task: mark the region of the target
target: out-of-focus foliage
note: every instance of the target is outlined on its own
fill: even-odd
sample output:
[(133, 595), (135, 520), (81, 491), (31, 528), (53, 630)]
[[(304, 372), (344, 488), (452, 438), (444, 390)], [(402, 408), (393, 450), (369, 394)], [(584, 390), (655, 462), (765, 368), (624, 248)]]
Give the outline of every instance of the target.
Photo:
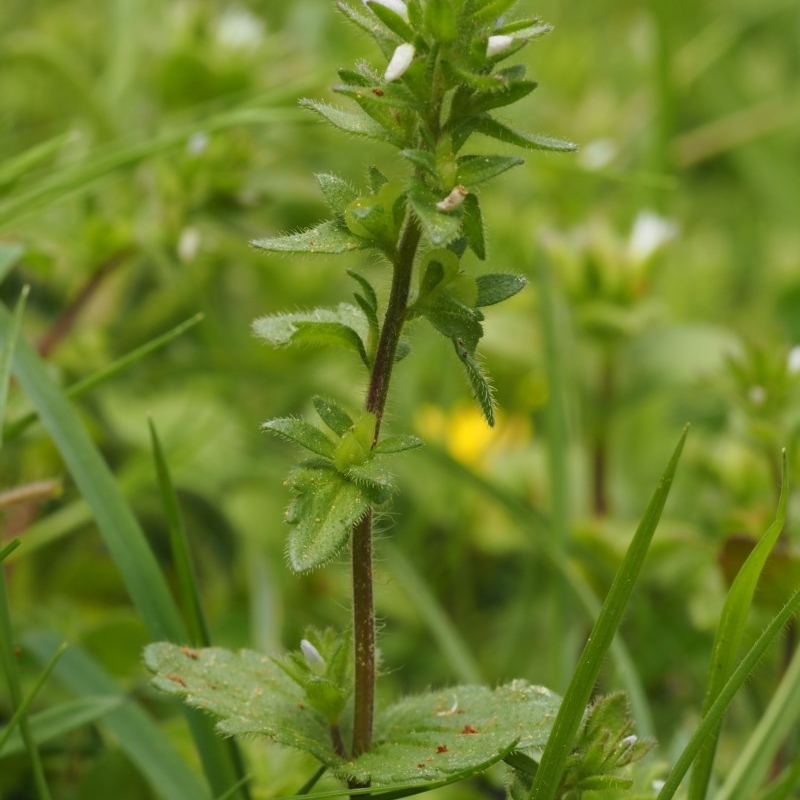
[[(665, 760), (692, 727), (700, 704), (713, 634), (729, 581), (775, 513), (781, 446), (788, 448), (790, 482), (799, 474), (800, 306), (800, 48), (796, 1), (570, 3), (543, 2), (529, 9), (555, 25), (558, 34), (519, 55), (541, 88), (501, 118), (513, 127), (543, 129), (581, 144), (576, 157), (538, 155), (480, 191), (491, 271), (526, 274), (530, 287), (493, 313), (484, 341), (500, 409), (492, 432), (468, 403), (469, 388), (444, 343), (429, 336), (399, 368), (404, 389), (390, 404), (392, 430), (414, 431), (428, 442), (398, 471), (399, 499), (384, 523), (401, 555), (377, 543), (384, 698), (454, 682), (467, 668), (447, 635), (450, 621), (488, 684), (520, 676), (561, 691), (590, 622), (541, 552), (556, 520), (566, 533), (559, 545), (600, 596), (605, 593), (669, 449), (686, 420), (695, 425), (670, 503), (623, 630)], [(311, 227), (329, 215), (312, 173), (336, 173), (363, 184), (370, 163), (386, 163), (381, 144), (343, 138), (296, 105), (300, 96), (331, 102), (330, 66), (377, 58), (368, 41), (346, 28), (327, 0), (213, 2), (3, 0), (0, 17), (0, 240), (25, 249), (0, 286), (3, 302), (13, 307), (25, 283), (31, 287), (22, 328), (61, 385), (68, 387), (201, 310), (204, 322), (75, 402), (138, 516), (170, 581), (176, 582), (150, 449), (147, 416), (156, 422), (180, 498), (215, 645), (273, 650), (295, 647), (307, 626), (347, 625), (345, 565), (298, 577), (284, 569), (287, 493), (280, 481), (294, 459), (293, 449), (258, 431), (263, 418), (311, 415), (309, 398), (322, 392), (355, 409), (362, 391), (358, 355), (274, 351), (251, 337), (252, 317), (347, 301), (353, 289), (346, 267), (387, 289), (385, 268), (363, 253), (309, 260), (251, 251), (248, 240)], [(64, 477), (64, 466), (40, 426), (5, 440), (0, 455), (0, 490), (38, 486), (1, 510), (4, 539), (20, 535), (24, 544), (5, 561), (11, 609), (19, 640), (42, 627), (83, 646), (120, 684), (155, 710), (163, 729), (186, 751), (191, 747), (180, 718), (149, 691), (140, 658), (147, 636), (75, 486)], [(100, 722), (54, 739), (43, 755), (56, 797), (148, 797), (149, 790)], [(753, 677), (721, 733), (720, 763), (732, 764), (770, 696), (793, 640), (790, 636)], [(800, 580), (795, 490), (789, 498), (789, 524), (767, 565), (749, 635)], [(273, 795), (296, 791), (308, 775), (308, 761), (252, 743), (248, 766)], [(546, 453), (553, 399), (564, 402), (564, 481), (555, 486)], [(13, 755), (1, 762), (0, 795), (28, 798), (32, 781), (26, 759)], [(554, 386), (540, 312), (552, 303), (561, 384)], [(12, 424), (31, 409), (12, 384), (6, 421)], [(70, 693), (55, 682), (40, 697), (42, 708)], [(10, 702), (0, 682), (0, 720), (5, 721)], [(543, 291), (538, 271), (549, 274), (551, 295)], [(23, 676), (38, 673), (23, 653)], [(603, 688), (620, 686), (610, 668)]]

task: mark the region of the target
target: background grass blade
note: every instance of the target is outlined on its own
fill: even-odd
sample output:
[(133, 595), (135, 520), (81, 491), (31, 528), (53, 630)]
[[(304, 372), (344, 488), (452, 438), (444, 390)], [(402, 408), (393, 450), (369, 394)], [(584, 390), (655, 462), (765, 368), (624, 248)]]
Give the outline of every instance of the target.
[[(787, 737), (795, 730), (800, 719), (800, 648), (798, 648), (768, 706), (744, 748), (729, 771), (721, 788), (714, 796), (714, 800), (748, 800), (756, 795), (756, 791), (772, 766), (774, 757)], [(800, 784), (800, 774), (796, 779)]]
[[(54, 707), (30, 716), (29, 720), (32, 733), (37, 746), (70, 732), (82, 726), (96, 722), (104, 716), (124, 703), (126, 699), (121, 695), (117, 697), (90, 697), (71, 700)], [(11, 733), (13, 718), (3, 733), (10, 732), (4, 747), (0, 735), (0, 753), (6, 757), (21, 752), (24, 748), (24, 744), (18, 732)], [(51, 659), (53, 666), (60, 655), (61, 649)]]
[(201, 603), (195, 568), (189, 550), (185, 527), (181, 513), (177, 495), (154, 423), (150, 418), (148, 423), (165, 518), (169, 532), (171, 548), (177, 576), (179, 600), (188, 630), (191, 644), (198, 647), (211, 646), (211, 641), (209, 631)]
[[(5, 415), (14, 349), (19, 335), (25, 304), (30, 288), (26, 285), (23, 289), (16, 305), (8, 338), (0, 352), (0, 420), (4, 419)], [(0, 426), (0, 448), (3, 443), (3, 432)]]
[[(88, 392), (122, 372), (126, 369), (167, 344), (203, 320), (203, 314), (199, 313), (168, 331), (130, 352), (89, 376), (73, 384), (64, 390), (65, 397), (72, 399), (78, 398)], [(4, 430), (6, 441), (14, 438), (26, 430), (37, 420), (38, 416), (34, 411), (11, 423)]]
[(4, 242), (0, 242), (0, 283), (8, 272), (15, 264), (25, 249), (20, 245), (12, 245)]
[[(40, 800), (47, 800), (51, 797), (40, 756), (30, 726), (26, 711), (26, 705), (33, 697), (35, 690), (26, 700), (23, 696), (17, 665), (17, 657), (14, 651), (14, 636), (11, 621), (3, 560), (19, 543), (15, 540), (5, 547), (0, 554), (0, 662), (6, 677), (13, 706), (21, 712), (17, 718), (21, 737), (27, 750), (36, 787)], [(57, 660), (59, 653), (53, 658), (53, 664)], [(57, 652), (60, 644), (53, 648)], [(9, 723), (9, 729), (13, 728)]]
[(388, 554), (391, 572), (406, 592), (410, 602), (416, 606), (422, 618), (428, 626), (442, 653), (448, 661), (454, 677), (460, 682), (471, 684), (479, 684), (483, 683), (480, 669), (468, 647), (425, 582), (402, 552), (387, 542), (382, 546)]
[[(706, 713), (733, 671), (744, 635), (747, 617), (764, 566), (784, 526), (788, 499), (787, 457), (784, 449), (782, 456), (781, 492), (775, 519), (740, 569), (727, 595), (715, 636), (705, 697), (701, 713)], [(719, 733), (718, 729), (712, 733), (694, 763), (689, 788), (688, 800), (705, 800), (711, 776)]]
[[(421, 451), (421, 457), (430, 457), (465, 484), (477, 489), (502, 508), (526, 531), (537, 550), (541, 552), (562, 576), (566, 586), (571, 590), (590, 621), (595, 624), (601, 609), (601, 604), (585, 577), (574, 563), (558, 548), (553, 545), (548, 535), (550, 522), (548, 517), (522, 499), (470, 469), (443, 450), (430, 443)], [(631, 703), (632, 712), (640, 734), (649, 737), (654, 735), (655, 729), (647, 697), (639, 679), (635, 665), (622, 639), (617, 635), (611, 645), (612, 661)], [(528, 634), (522, 629), (516, 637), (517, 642)]]
[(657, 800), (672, 800), (690, 766), (701, 750), (709, 736), (714, 732), (732, 699), (750, 675), (759, 661), (800, 606), (800, 589), (798, 589), (787, 602), (781, 611), (776, 615), (745, 656), (719, 693), (706, 714), (702, 719), (671, 771), (664, 785), (658, 795)]
[[(199, 800), (211, 798), (209, 792), (201, 780), (186, 763), (167, 737), (139, 706), (129, 701), (104, 717), (102, 725), (113, 734), (126, 755), (164, 800)], [(110, 676), (78, 646), (72, 646), (56, 667), (54, 676), (79, 697), (107, 697), (118, 698), (124, 694)], [(56, 637), (48, 633), (32, 633), (22, 640), (24, 651), (41, 662), (47, 662), (58, 644)]]
[(555, 798), (564, 768), (604, 659), (612, 643), (626, 606), (631, 595), (667, 499), (688, 431), (686, 427), (647, 508), (615, 577), (565, 694), (531, 788), (530, 800), (551, 800)]
[[(187, 641), (187, 632), (156, 561), (140, 527), (117, 485), (107, 465), (87, 434), (80, 419), (62, 393), (52, 381), (34, 350), (23, 340), (15, 348), (13, 371), (57, 447), (83, 497), (90, 507), (133, 603), (154, 640)], [(211, 720), (191, 712), (188, 716), (206, 774), (215, 792), (222, 793), (243, 777), (231, 759), (229, 745), (214, 733)], [(0, 346), (9, 341), (13, 322), (7, 309), (0, 305)]]

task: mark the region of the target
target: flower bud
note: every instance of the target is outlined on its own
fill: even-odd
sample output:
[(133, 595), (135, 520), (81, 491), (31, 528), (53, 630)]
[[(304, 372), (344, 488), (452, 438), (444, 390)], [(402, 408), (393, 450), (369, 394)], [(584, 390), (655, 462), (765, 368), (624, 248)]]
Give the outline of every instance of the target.
[(415, 49), (413, 45), (408, 43), (403, 43), (396, 48), (388, 65), (384, 75), (385, 81), (393, 81), (401, 77), (407, 71), (413, 60), (415, 53)]
[(486, 54), (487, 58), (490, 58), (502, 52), (510, 47), (514, 41), (514, 37), (509, 35), (493, 35), (488, 38)]
[(389, 9), (408, 22), (409, 20), (407, 7), (403, 0), (362, 0), (365, 6), (369, 7), (370, 3), (375, 3), (383, 6)]
[(325, 668), (325, 662), (316, 647), (311, 642), (306, 639), (302, 639), (300, 643), (301, 650), (308, 664), (315, 672), (319, 672)]

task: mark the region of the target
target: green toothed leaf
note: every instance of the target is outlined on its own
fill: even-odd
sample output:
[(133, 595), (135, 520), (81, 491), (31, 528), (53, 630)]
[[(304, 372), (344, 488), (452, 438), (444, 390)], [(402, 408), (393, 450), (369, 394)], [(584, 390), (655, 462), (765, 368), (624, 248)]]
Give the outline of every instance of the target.
[(488, 378), (481, 365), (467, 348), (464, 342), (456, 338), (454, 342), (456, 353), (464, 366), (475, 398), (479, 405), (489, 426), (493, 427), (495, 423), (495, 403), (494, 394)]
[(472, 130), (495, 139), (529, 149), (559, 152), (571, 152), (577, 150), (577, 144), (538, 134), (519, 132), (486, 115), (472, 122)]
[(287, 484), (294, 497), (286, 512), (286, 519), (291, 528), (287, 547), (287, 555), (290, 566), (295, 572), (303, 572), (322, 566), (335, 557), (348, 541), (352, 528), (369, 510), (371, 503), (368, 493), (349, 480), (332, 465), (321, 462), (307, 462), (289, 473)]
[(434, 196), (419, 182), (415, 181), (408, 193), (408, 200), (415, 214), (419, 220), (425, 234), (432, 244), (441, 248), (459, 237), (461, 230), (461, 221), (458, 209), (449, 212), (441, 211), (435, 205), (442, 199)]
[(276, 418), (263, 423), (262, 430), (269, 430), (319, 455), (333, 459), (336, 446), (325, 434), (311, 424), (299, 419), (287, 417), (288, 418)]
[(312, 400), (315, 410), (325, 424), (335, 433), (340, 436), (344, 435), (353, 425), (353, 420), (345, 410), (334, 400), (328, 397), (316, 396)]
[(477, 276), (476, 280), (478, 291), (477, 307), (484, 307), (499, 303), (513, 296), (523, 289), (527, 282), (525, 277), (518, 275), (502, 273), (494, 273)]
[(463, 210), (462, 227), (470, 248), (480, 260), (485, 260), (486, 256), (485, 231), (479, 201), (475, 194), (470, 193), (465, 198), (463, 204)]
[(524, 159), (517, 156), (483, 155), (468, 155), (459, 157), (456, 178), (456, 182), (469, 188), (488, 180), (516, 166), (524, 164)]
[(382, 440), (374, 447), (373, 452), (376, 454), (388, 454), (402, 452), (410, 449), (414, 449), (424, 445), (424, 441), (415, 435), (405, 434), (386, 438)]
[(370, 242), (350, 232), (342, 222), (336, 220), (326, 222), (301, 232), (270, 238), (252, 240), (250, 244), (256, 248), (274, 252), (338, 254), (372, 246)]
[(358, 193), (354, 187), (346, 181), (338, 176), (332, 174), (322, 173), (315, 176), (322, 192), (329, 206), (333, 212), (338, 215), (343, 215), (347, 205), (357, 198)]
[(301, 343), (316, 345), (336, 346), (358, 353), (364, 363), (368, 362), (364, 342), (369, 336), (369, 324), (362, 311), (354, 305), (342, 303), (335, 309), (317, 309), (307, 312), (303, 312), (273, 315), (256, 319), (253, 323), (253, 332), (275, 347)]
[(336, 127), (348, 133), (382, 141), (390, 140), (395, 141), (393, 133), (364, 113), (353, 113), (325, 103), (307, 99), (299, 101), (301, 105), (316, 112)]

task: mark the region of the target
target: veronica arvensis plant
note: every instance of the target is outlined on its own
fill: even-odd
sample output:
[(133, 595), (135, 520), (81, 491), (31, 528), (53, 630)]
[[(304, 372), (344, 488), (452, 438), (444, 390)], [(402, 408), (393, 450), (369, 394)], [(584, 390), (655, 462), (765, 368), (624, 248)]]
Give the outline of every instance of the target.
[[(386, 65), (377, 70), (362, 63), (341, 71), (334, 91), (353, 102), (348, 110), (315, 99), (300, 102), (342, 131), (387, 143), (409, 164), (406, 180), (391, 180), (373, 166), (362, 189), (331, 173), (316, 176), (333, 218), (303, 232), (255, 241), (253, 246), (272, 252), (338, 254), (371, 249), (392, 269), (391, 289), (383, 303), (367, 277), (347, 269), (356, 286), (354, 303), (257, 319), (254, 332), (275, 346), (301, 343), (339, 346), (354, 352), (369, 375), (364, 407), (356, 413), (329, 397), (315, 397), (312, 402), (324, 428), (296, 418), (271, 419), (263, 427), (309, 450), (312, 456), (292, 470), (286, 482), (292, 496), (286, 517), (290, 530), (287, 550), (290, 567), (299, 573), (324, 565), (349, 543), (352, 557), (353, 625), (345, 634), (309, 630), (298, 651), (280, 657), (160, 644), (150, 646), (145, 657), (159, 687), (221, 717), (220, 730), (229, 734), (260, 734), (309, 752), (350, 786), (393, 787), (424, 783), (428, 788), (475, 773), (515, 752), (526, 775), (534, 762), (526, 754), (543, 748), (560, 702), (549, 690), (519, 680), (494, 690), (468, 685), (403, 699), (374, 717), (375, 631), (372, 584), (373, 511), (388, 505), (395, 488), (385, 463), (399, 453), (422, 444), (413, 434), (383, 436), (382, 423), (394, 366), (410, 349), (402, 337), (405, 326), (421, 318), (450, 340), (488, 425), (494, 424), (494, 401), (490, 383), (475, 353), (483, 333), (483, 308), (506, 300), (522, 289), (526, 279), (503, 271), (471, 276), (462, 265), (468, 249), (482, 261), (487, 256), (477, 187), (522, 162), (516, 155), (471, 153), (468, 146), (474, 134), (534, 150), (572, 151), (572, 143), (513, 129), (494, 117), (495, 110), (525, 98), (537, 87), (521, 65), (503, 66), (508, 58), (551, 28), (537, 18), (505, 19), (515, 0), (367, 0), (360, 6), (337, 3), (342, 14), (377, 41)], [(624, 763), (644, 752), (645, 745), (626, 746)], [(608, 757), (597, 769), (614, 770), (619, 759)]]

